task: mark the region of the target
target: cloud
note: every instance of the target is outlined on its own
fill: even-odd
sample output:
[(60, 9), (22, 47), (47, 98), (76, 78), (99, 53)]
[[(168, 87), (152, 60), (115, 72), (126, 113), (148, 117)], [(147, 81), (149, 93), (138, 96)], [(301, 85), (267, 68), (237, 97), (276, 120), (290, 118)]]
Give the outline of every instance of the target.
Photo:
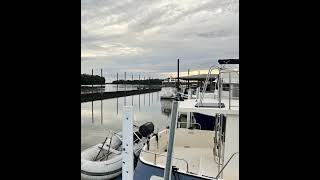
[(239, 0), (216, 0), (212, 1), (186, 0), (173, 1), (163, 0), (141, 0), (111, 1), (81, 0), (81, 69), (82, 73), (90, 73), (92, 69), (102, 69), (110, 74), (127, 71), (136, 74), (148, 74), (154, 76), (161, 76), (166, 73), (174, 72), (176, 69), (176, 59), (181, 58), (180, 65), (182, 70), (190, 69), (194, 70), (207, 68), (221, 58), (239, 58)]

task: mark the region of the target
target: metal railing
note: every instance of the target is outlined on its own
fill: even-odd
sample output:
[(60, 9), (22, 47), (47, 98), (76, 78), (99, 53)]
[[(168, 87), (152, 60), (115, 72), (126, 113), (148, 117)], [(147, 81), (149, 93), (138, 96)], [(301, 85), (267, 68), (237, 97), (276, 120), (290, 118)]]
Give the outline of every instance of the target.
[(220, 69), (216, 66), (211, 66), (209, 69), (208, 73), (206, 77), (206, 81), (205, 79), (203, 90), (200, 96), (200, 103), (198, 104), (202, 104), (202, 101), (204, 97), (204, 95), (206, 91), (208, 83), (210, 79), (211, 73), (214, 68), (218, 68), (219, 70), (219, 76), (220, 74)]
[(234, 152), (236, 153), (233, 153), (227, 162), (218, 173), (216, 177), (214, 178), (218, 179), (221, 174), (222, 176), (223, 171), (225, 168), (229, 163), (233, 157), (237, 154), (239, 154), (239, 152)]
[(229, 83), (228, 91), (229, 91), (228, 99), (229, 109), (230, 111), (231, 107), (240, 107), (238, 106), (233, 106), (231, 100), (236, 98), (231, 94), (236, 90), (239, 90), (239, 87), (233, 87), (231, 88), (233, 82), (231, 80), (231, 73), (239, 73), (239, 71), (237, 70), (235, 70), (221, 71), (226, 69), (223, 67), (211, 66), (206, 77), (206, 79), (203, 85), (202, 92), (199, 93), (200, 95), (201, 96), (196, 98), (198, 99), (199, 97), (199, 101), (198, 106), (199, 108), (201, 104), (202, 106), (203, 101), (211, 75), (212, 70), (215, 68), (219, 70), (219, 75), (218, 73), (217, 80), (215, 86), (215, 91), (218, 91), (218, 95), (217, 100), (218, 98), (219, 105), (221, 105), (222, 93), (223, 89), (223, 83), (224, 85), (223, 79), (221, 75), (224, 74), (228, 73), (229, 75), (229, 82), (225, 82), (228, 83)]
[[(225, 139), (224, 120), (224, 115), (222, 114), (217, 114), (216, 116), (215, 127), (214, 132), (215, 130), (214, 143), (214, 147), (213, 151), (214, 159), (218, 166), (218, 171), (220, 172), (221, 167), (225, 166), (224, 165), (224, 159), (225, 143)], [(221, 173), (222, 178), (223, 177), (223, 173)], [(220, 176), (220, 173), (219, 174)]]
[[(157, 153), (149, 151), (146, 151), (142, 149), (141, 151), (146, 153), (153, 154), (154, 156), (154, 165), (158, 164), (157, 163), (157, 156), (167, 157), (168, 156)], [(186, 163), (186, 172), (189, 173), (189, 165), (187, 161), (185, 159), (172, 157), (173, 159), (181, 161)]]
[[(229, 109), (230, 111), (231, 107), (240, 107), (238, 106), (232, 106), (232, 102), (231, 101), (233, 97), (234, 96), (232, 94), (234, 90), (239, 90), (239, 87), (231, 87), (231, 82), (232, 84), (231, 78), (232, 80), (231, 75), (231, 73), (239, 73), (238, 69), (237, 71), (233, 70), (229, 70), (225, 72), (221, 71), (221, 72), (219, 70), (219, 77), (221, 73), (222, 75), (223, 74), (228, 73), (229, 85), (228, 90), (229, 94), (228, 99), (229, 105)], [(220, 82), (222, 82), (221, 80)]]

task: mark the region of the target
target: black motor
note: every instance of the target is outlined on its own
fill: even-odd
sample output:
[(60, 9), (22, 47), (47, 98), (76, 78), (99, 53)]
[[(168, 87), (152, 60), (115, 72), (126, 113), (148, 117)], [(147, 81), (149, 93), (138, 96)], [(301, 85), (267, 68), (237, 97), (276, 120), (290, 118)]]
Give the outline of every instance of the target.
[(139, 131), (142, 136), (145, 137), (146, 137), (154, 132), (154, 124), (152, 122), (148, 122), (144, 124), (139, 127)]

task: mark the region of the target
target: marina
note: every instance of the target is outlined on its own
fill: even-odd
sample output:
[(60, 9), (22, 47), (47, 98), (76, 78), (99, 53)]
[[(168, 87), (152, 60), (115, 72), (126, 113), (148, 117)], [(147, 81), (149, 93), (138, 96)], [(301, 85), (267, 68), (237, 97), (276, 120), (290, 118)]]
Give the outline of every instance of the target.
[(81, 0), (81, 180), (239, 180), (239, 112), (240, 108), (239, 53), (239, 0), (228, 1), (224, 0), (209, 1), (205, 0), (153, 1), (101, 1)]
[[(177, 176), (181, 179), (189, 180), (208, 179), (222, 179), (231, 180), (239, 178), (239, 73), (238, 69), (227, 69), (223, 65), (226, 60), (219, 60), (220, 66), (211, 66), (202, 85), (194, 89), (188, 84), (179, 86), (178, 90), (174, 87), (164, 87), (155, 92), (134, 95), (82, 103), (81, 108), (81, 114), (85, 117), (82, 121), (82, 135), (82, 157), (89, 157), (84, 155), (90, 150), (97, 158), (102, 150), (103, 154), (100, 158), (101, 164), (109, 159), (101, 160), (111, 152), (110, 159), (114, 153), (120, 158), (127, 149), (112, 145), (112, 138), (108, 138), (110, 131), (120, 133), (126, 139), (128, 135), (134, 138), (126, 142), (127, 144), (145, 138), (144, 142), (133, 152), (140, 152), (121, 160), (131, 170), (123, 174), (123, 167), (116, 170), (108, 171), (109, 164), (98, 168), (89, 167), (90, 162), (98, 161), (91, 155), (88, 160), (82, 160), (82, 179), (118, 179), (133, 180), (166, 179), (166, 175), (172, 178)], [(152, 123), (152, 129), (146, 136), (138, 135), (144, 133), (140, 130), (132, 133), (125, 131), (123, 127), (137, 127)], [(218, 74), (211, 76), (212, 69), (219, 69)], [(124, 123), (124, 119), (131, 119), (131, 124)], [(125, 108), (130, 109), (131, 115), (127, 114)], [(132, 166), (128, 165), (130, 157), (132, 158)], [(137, 148), (133, 143), (129, 149)], [(84, 170), (87, 166), (92, 172)], [(170, 97), (175, 96), (171, 99), (161, 97)], [(106, 108), (102, 104), (107, 104)], [(120, 142), (123, 139), (121, 135)]]

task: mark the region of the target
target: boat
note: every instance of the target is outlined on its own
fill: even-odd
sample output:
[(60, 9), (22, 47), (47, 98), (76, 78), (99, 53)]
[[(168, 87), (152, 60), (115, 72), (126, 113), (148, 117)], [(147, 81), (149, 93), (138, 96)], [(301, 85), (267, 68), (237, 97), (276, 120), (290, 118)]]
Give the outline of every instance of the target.
[[(122, 172), (122, 133), (120, 132), (116, 133), (110, 132), (103, 142), (89, 148), (81, 152), (81, 179), (89, 179), (102, 180), (112, 179), (118, 177)], [(154, 127), (153, 123), (149, 122), (139, 127), (137, 127), (133, 135), (134, 144), (133, 148), (134, 156), (136, 160), (140, 153), (143, 146), (148, 140), (154, 131)]]
[(159, 95), (160, 95), (160, 99), (174, 99), (176, 98), (177, 90), (176, 88), (170, 87), (162, 87), (160, 92)]
[(177, 80), (174, 78), (170, 77), (162, 81), (162, 86), (165, 87), (176, 87)]
[[(222, 73), (227, 73), (230, 78), (230, 73), (235, 71), (229, 70), (219, 66), (218, 93), (206, 96), (206, 84), (201, 94), (197, 95), (197, 99), (188, 99), (184, 101), (174, 102), (174, 104), (178, 104), (176, 108), (172, 108), (173, 114), (177, 114), (177, 117), (172, 117), (171, 122), (175, 123), (181, 114), (187, 114), (187, 119), (185, 128), (179, 128), (178, 123), (176, 128), (172, 129), (170, 127), (158, 133), (158, 138), (152, 137), (148, 146), (144, 146), (139, 156), (139, 160), (134, 173), (134, 180), (139, 180), (160, 179), (169, 172), (168, 176), (172, 179), (189, 180), (216, 180), (220, 179), (229, 180), (239, 180), (239, 97), (232, 96), (238, 96), (238, 92), (229, 91), (228, 93), (222, 93), (222, 85), (223, 79), (220, 78)], [(199, 124), (199, 119), (212, 125), (206, 129), (202, 129), (200, 124), (197, 128), (191, 128), (193, 124)], [(192, 118), (192, 113), (196, 113), (196, 118)], [(170, 138), (171, 129), (174, 133)], [(170, 146), (170, 141), (174, 143)], [(225, 98), (224, 95), (230, 95)], [(167, 162), (168, 158), (171, 161)]]

